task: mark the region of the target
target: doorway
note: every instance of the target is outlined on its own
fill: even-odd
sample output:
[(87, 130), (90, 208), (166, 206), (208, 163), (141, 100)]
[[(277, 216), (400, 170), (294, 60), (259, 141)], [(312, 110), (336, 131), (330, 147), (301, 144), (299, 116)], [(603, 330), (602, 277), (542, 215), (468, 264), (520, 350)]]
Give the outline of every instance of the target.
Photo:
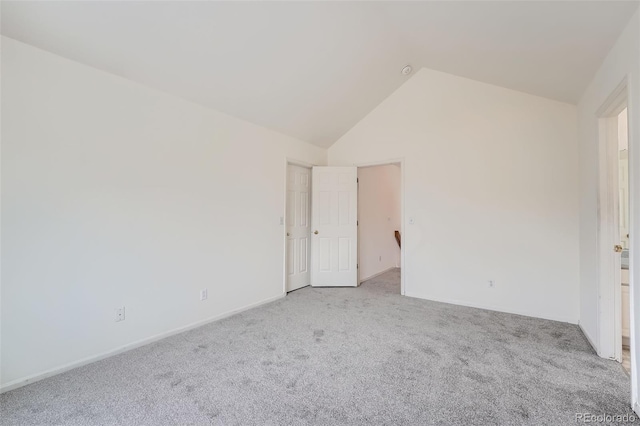
[(630, 190), (629, 174), (629, 141), (627, 109), (627, 96), (628, 88), (625, 80), (613, 93), (598, 112), (599, 117), (599, 134), (598, 159), (599, 174), (598, 207), (599, 322), (598, 329), (598, 354), (602, 357), (614, 359), (621, 363), (630, 374), (633, 343), (633, 338), (630, 330), (634, 315), (629, 295), (630, 291), (630, 229), (633, 229), (633, 219), (629, 213), (630, 204), (629, 199)]
[(628, 122), (628, 111), (626, 107), (617, 117), (618, 129), (618, 187), (619, 227), (621, 258), (621, 316), (622, 364), (626, 371), (631, 375), (630, 340), (630, 295), (629, 288), (630, 284), (629, 265), (629, 217), (630, 213), (629, 200), (629, 179)]
[[(285, 215), (280, 219), (285, 228), (284, 291), (287, 293), (309, 285), (316, 287), (358, 287), (360, 280), (358, 252), (360, 248), (358, 234), (358, 169), (376, 166), (388, 166), (394, 168), (399, 179), (400, 187), (394, 191), (394, 204), (397, 208), (392, 215), (386, 215), (393, 228), (390, 237), (400, 252), (399, 260), (396, 253), (389, 255), (389, 260), (393, 258), (393, 266), (402, 268), (404, 261), (404, 247), (400, 249), (402, 232), (403, 180), (401, 171), (403, 160), (391, 161), (382, 163), (343, 167), (323, 166), (314, 166), (287, 159), (286, 166), (285, 193)], [(404, 276), (400, 275), (400, 294), (404, 295)], [(388, 260), (386, 255), (378, 254), (379, 261)]]
[[(358, 167), (358, 245), (359, 283), (378, 278), (393, 277), (391, 271), (400, 269), (402, 240), (401, 222), (401, 163), (396, 163)], [(398, 293), (402, 292), (398, 286)]]

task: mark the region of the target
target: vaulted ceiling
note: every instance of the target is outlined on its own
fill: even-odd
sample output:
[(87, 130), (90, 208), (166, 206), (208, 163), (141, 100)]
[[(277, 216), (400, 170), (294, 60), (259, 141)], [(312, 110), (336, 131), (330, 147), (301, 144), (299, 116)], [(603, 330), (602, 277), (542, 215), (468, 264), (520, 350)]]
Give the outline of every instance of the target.
[(132, 1), (34, 2), (2, 1), (1, 34), (60, 55), (327, 148), (410, 77), (401, 75), (402, 66), (426, 67), (562, 101), (575, 104), (637, 6), (637, 2), (594, 1), (398, 2), (136, 2)]

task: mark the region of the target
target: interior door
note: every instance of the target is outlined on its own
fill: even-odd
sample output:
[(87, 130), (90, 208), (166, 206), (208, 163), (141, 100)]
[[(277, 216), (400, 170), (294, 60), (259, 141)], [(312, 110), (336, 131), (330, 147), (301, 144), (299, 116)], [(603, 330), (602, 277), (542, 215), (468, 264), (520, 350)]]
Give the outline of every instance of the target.
[(311, 220), (313, 232), (311, 236), (312, 245), (311, 252), (311, 285), (320, 287), (357, 286), (357, 167), (312, 167), (312, 211)]
[(286, 254), (286, 266), (287, 270), (286, 291), (292, 291), (310, 284), (310, 270), (309, 266), (310, 256), (310, 191), (311, 169), (289, 164), (287, 171), (286, 228)]

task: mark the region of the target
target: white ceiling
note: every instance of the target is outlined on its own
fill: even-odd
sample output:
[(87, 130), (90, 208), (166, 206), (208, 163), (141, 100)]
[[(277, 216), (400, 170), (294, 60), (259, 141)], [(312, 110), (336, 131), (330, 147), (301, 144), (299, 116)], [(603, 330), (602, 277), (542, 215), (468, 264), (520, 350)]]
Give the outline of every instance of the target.
[(234, 2), (20, 2), (2, 1), (2, 34), (52, 52), (324, 147), (329, 146), (409, 78), (399, 74), (404, 64), (430, 68), (558, 100), (575, 103), (636, 8), (637, 2), (590, 1), (532, 2), (511, 1), (505, 2)]

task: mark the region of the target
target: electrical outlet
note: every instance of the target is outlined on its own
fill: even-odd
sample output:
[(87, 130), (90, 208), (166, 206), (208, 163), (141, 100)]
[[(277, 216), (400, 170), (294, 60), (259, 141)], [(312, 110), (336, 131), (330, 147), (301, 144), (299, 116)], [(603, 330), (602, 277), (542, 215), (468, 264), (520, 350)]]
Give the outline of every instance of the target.
[(208, 297), (208, 289), (204, 289), (200, 291), (200, 300), (203, 301), (207, 299)]
[(381, 263), (382, 258), (383, 257), (379, 256), (379, 260)]
[(490, 288), (494, 288), (495, 286), (495, 281), (493, 280), (489, 280), (488, 283)]
[(115, 311), (115, 321), (117, 322), (124, 321), (125, 319), (125, 306), (118, 308)]

